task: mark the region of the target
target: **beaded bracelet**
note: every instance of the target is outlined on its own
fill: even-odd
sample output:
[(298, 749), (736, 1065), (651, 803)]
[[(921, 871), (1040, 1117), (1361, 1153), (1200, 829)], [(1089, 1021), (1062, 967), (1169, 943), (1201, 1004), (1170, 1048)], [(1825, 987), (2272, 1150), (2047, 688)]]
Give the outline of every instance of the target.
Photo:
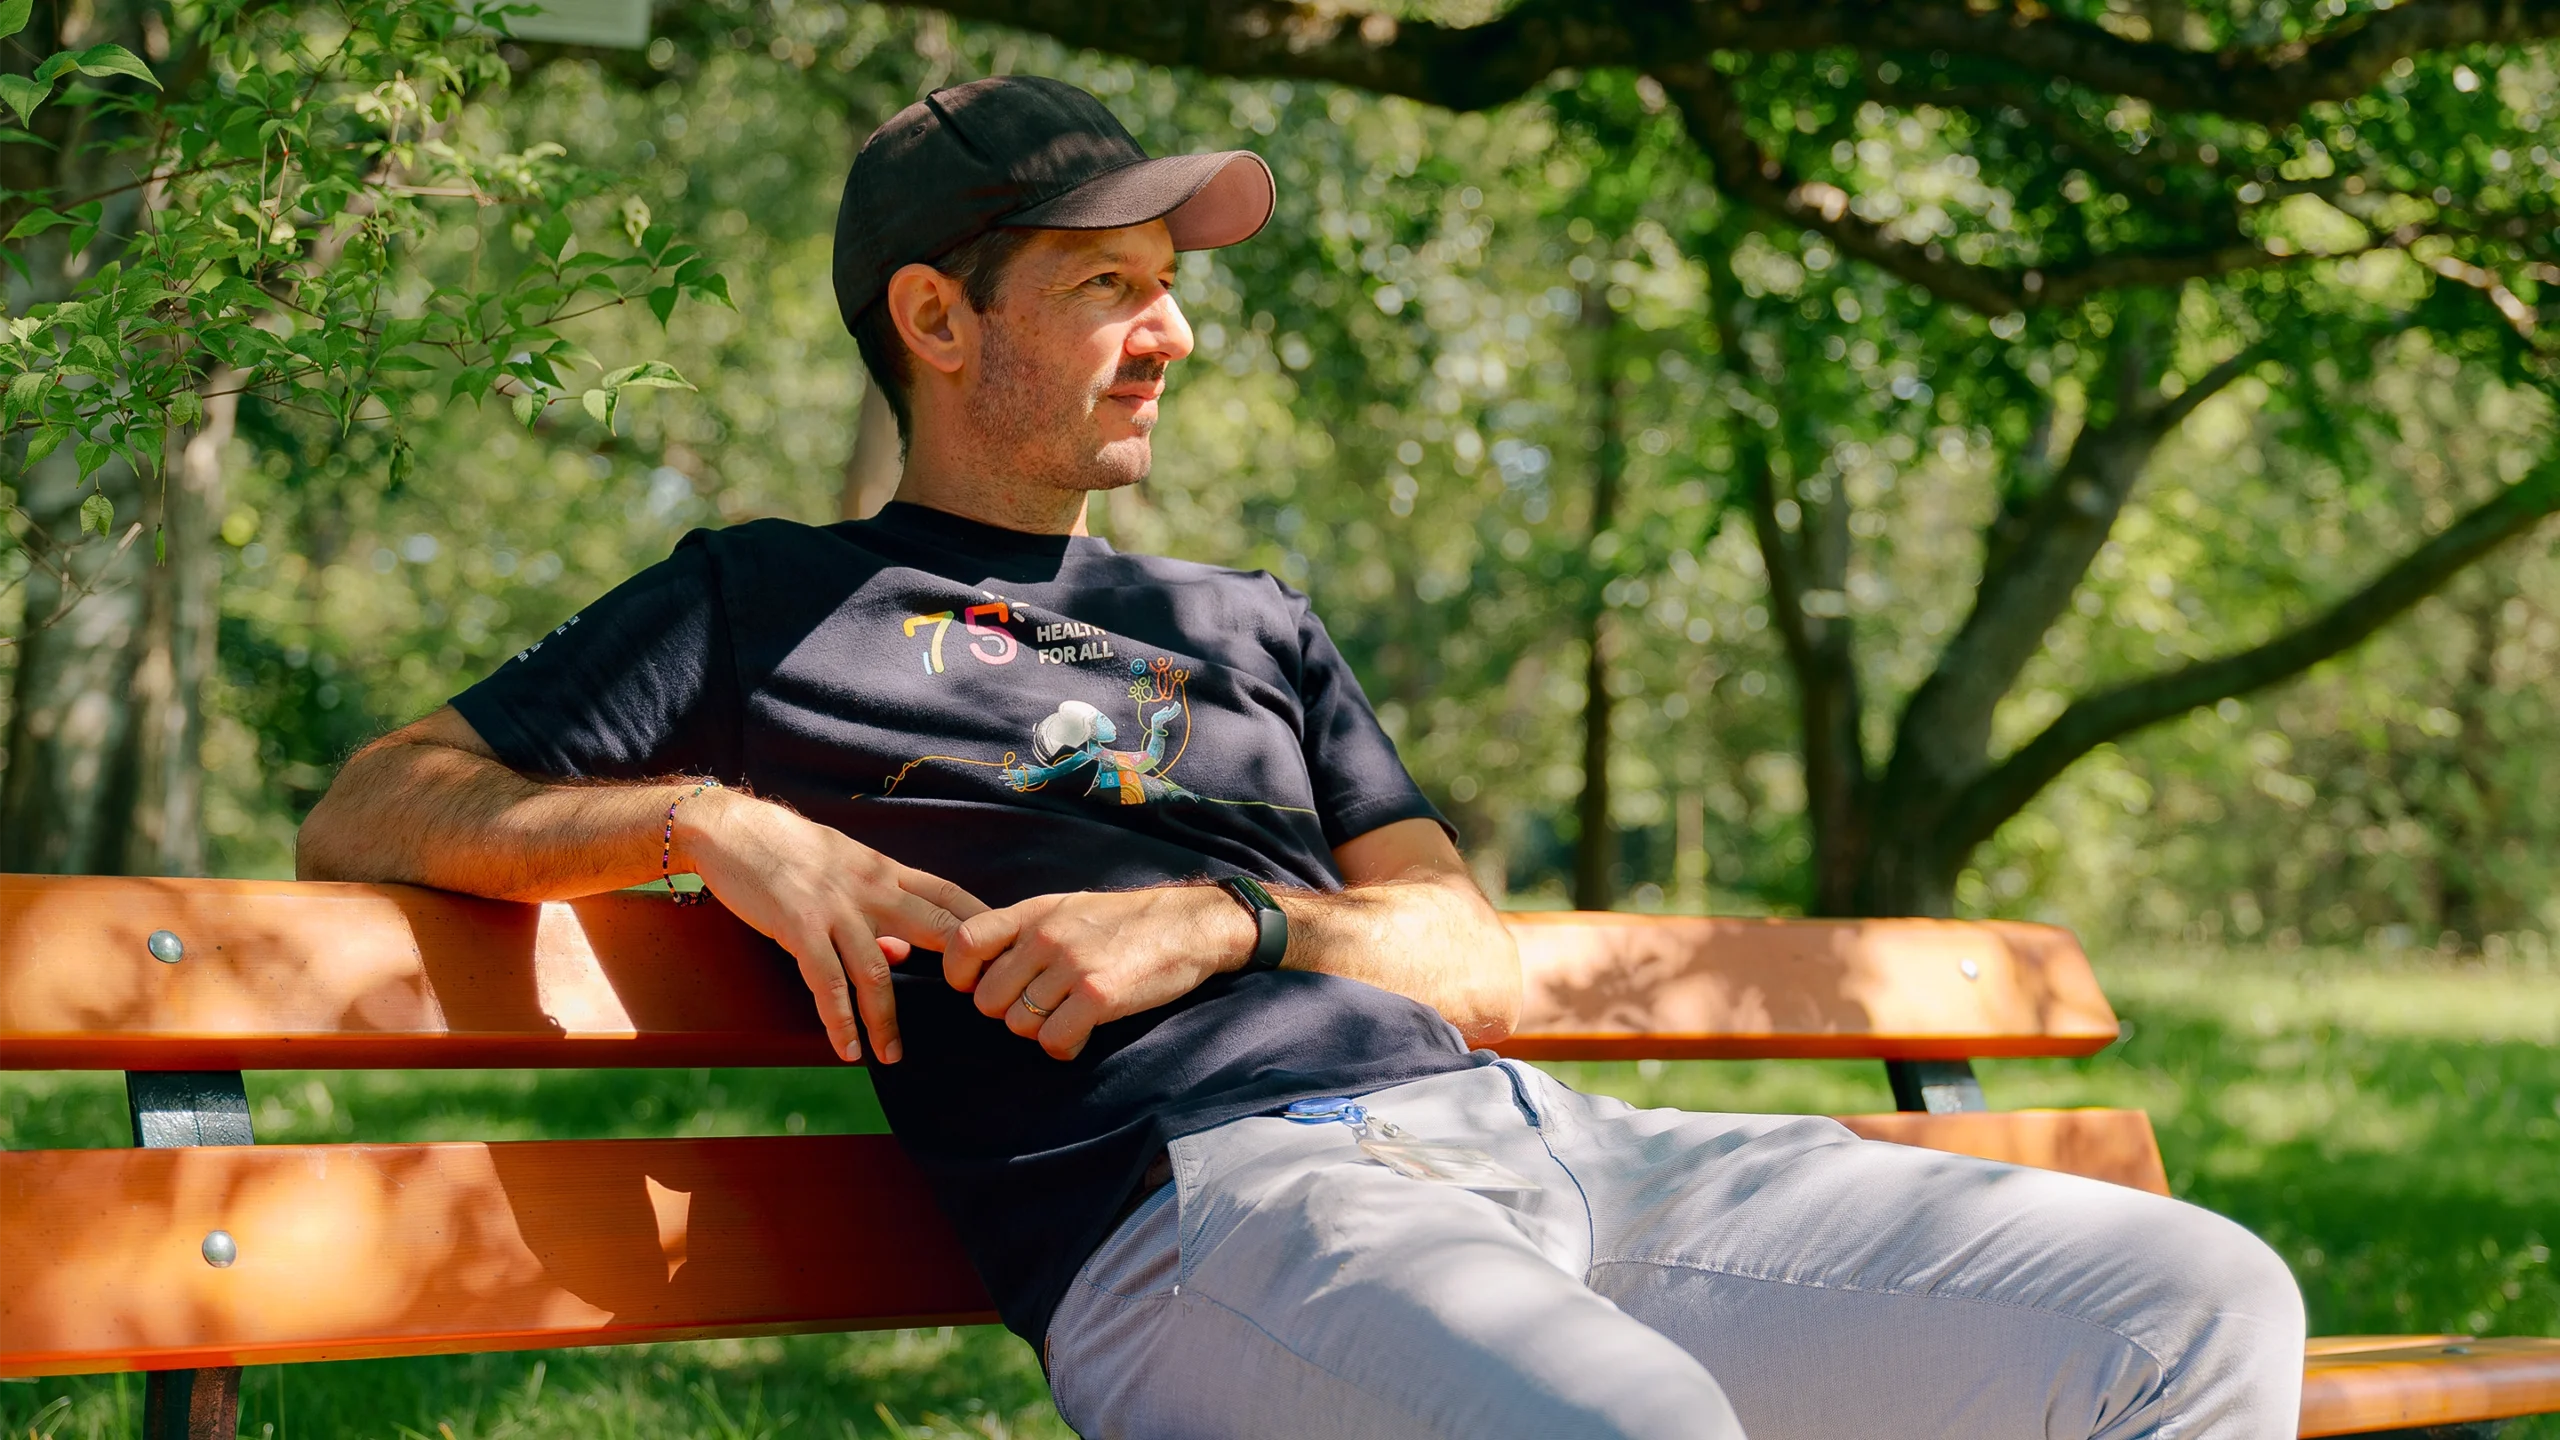
[(710, 789), (723, 788), (717, 779), (706, 779), (685, 795), (678, 798), (667, 807), (662, 840), (662, 878), (674, 903), (680, 905), (700, 904), (709, 894), (707, 888), (691, 892), (678, 892), (672, 884), (672, 837), (675, 812), (680, 805)]

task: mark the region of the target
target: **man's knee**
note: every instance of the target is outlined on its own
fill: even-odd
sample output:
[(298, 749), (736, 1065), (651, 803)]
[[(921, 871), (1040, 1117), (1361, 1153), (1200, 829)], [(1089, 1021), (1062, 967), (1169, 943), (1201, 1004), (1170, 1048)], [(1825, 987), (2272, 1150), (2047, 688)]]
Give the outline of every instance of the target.
[(2246, 1319), (2279, 1335), (2286, 1335), (2296, 1364), (2305, 1323), (2301, 1292), (2286, 1262), (2261, 1238), (2225, 1216), (2181, 1203), (2175, 1209), (2178, 1222), (2160, 1240), (2159, 1253), (2174, 1269), (2183, 1302), (2203, 1313)]

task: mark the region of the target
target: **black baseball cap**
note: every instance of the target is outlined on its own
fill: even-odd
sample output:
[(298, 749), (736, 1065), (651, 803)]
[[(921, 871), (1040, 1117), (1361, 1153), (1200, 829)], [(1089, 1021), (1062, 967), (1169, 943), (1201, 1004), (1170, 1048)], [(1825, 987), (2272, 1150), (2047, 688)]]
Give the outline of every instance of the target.
[(1274, 208), (1274, 182), (1266, 162), (1248, 150), (1151, 159), (1101, 101), (1076, 86), (1042, 76), (1002, 76), (939, 89), (895, 115), (868, 138), (853, 163), (840, 208), (834, 252), (834, 284), (848, 330), (904, 264), (932, 262), (974, 236), (999, 227), (1101, 230), (1165, 220), (1178, 250), (1213, 249), (1246, 240), (1265, 226)]

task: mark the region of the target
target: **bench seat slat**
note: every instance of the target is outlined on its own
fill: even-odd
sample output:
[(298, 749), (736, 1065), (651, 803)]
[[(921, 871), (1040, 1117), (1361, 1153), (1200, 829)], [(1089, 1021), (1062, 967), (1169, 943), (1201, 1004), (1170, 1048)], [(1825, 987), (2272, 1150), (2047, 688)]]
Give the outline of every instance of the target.
[[(753, 1066), (834, 1064), (796, 974), (778, 951), (716, 906), (682, 908), (632, 893), (534, 907), (407, 887), (217, 880), (0, 876), (0, 1063), (18, 1069), (168, 1069)], [(1525, 914), (1508, 917), (1522, 948), (1528, 989), (1522, 1025), (1503, 1050), (1529, 1059), (1816, 1057), (1919, 1059), (2090, 1054), (2116, 1037), (2116, 1021), (2079, 946), (2066, 931), (2032, 924), (1917, 921), (1808, 922), (1713, 918)], [(146, 940), (165, 928), (186, 947), (176, 965), (152, 959)]]
[(1897, 1112), (1836, 1117), (1862, 1137), (2080, 1175), (2166, 1196), (2170, 1191), (2148, 1114), (2137, 1110), (2074, 1109), (1944, 1113)]
[(2560, 1339), (2520, 1337), (2486, 1338), (2428, 1337), (2441, 1343), (2413, 1347), (2399, 1343), (2403, 1337), (2368, 1337), (2378, 1341), (2373, 1348), (2340, 1351), (2316, 1340), (2306, 1369), (2301, 1437), (2320, 1437), (2452, 1425), (2560, 1410)]
[[(994, 1319), (989, 1300), (910, 1162), (886, 1135), (13, 1152), (0, 1154), (0, 1375), (50, 1375), (982, 1322)], [(198, 1248), (214, 1228), (233, 1235), (239, 1258), (224, 1270), (207, 1265)]]

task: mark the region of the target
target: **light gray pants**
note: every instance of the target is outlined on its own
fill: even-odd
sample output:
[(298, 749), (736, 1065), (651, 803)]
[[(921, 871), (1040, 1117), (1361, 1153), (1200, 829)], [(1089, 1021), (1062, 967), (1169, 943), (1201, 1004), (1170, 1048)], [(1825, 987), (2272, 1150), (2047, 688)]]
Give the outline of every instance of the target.
[(1047, 1344), (1054, 1394), (1064, 1419), (1089, 1440), (1682, 1437), (1686, 1440), (2009, 1440), (2026, 1437), (2291, 1440), (2297, 1423), (2305, 1318), (2284, 1263), (2241, 1227), (2199, 1208), (2100, 1182), (1861, 1140), (1828, 1119), (1643, 1110), (1570, 1091), (1534, 1068), (1508, 1063), (1377, 1091), (1362, 1102), (1418, 1139), (1475, 1145), (1545, 1188), (1529, 1196), (1492, 1196), (1402, 1177), (1363, 1156), (1347, 1126), (1252, 1117), (1176, 1143), (1173, 1184), (1152, 1195), (1090, 1259), (1054, 1317)]

